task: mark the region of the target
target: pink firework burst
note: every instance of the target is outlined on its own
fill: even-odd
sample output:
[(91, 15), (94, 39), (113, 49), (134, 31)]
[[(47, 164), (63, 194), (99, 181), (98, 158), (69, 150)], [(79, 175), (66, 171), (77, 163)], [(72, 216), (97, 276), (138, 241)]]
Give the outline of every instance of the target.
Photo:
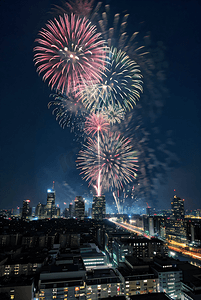
[(86, 119), (84, 132), (85, 130), (86, 134), (92, 134), (92, 136), (97, 133), (99, 134), (99, 131), (102, 135), (104, 133), (102, 132), (107, 132), (109, 128), (109, 123), (104, 117), (102, 114), (98, 113), (97, 114), (93, 113), (88, 117)]
[(106, 54), (105, 43), (102, 39), (100, 33), (96, 33), (96, 27), (90, 23), (90, 21), (84, 17), (79, 17), (72, 14), (70, 16), (64, 13), (64, 16), (59, 16), (58, 19), (50, 20), (46, 25), (47, 28), (43, 28), (39, 33), (39, 38), (35, 39), (38, 44), (34, 49), (35, 52), (34, 59), (37, 66), (37, 70), (39, 74), (43, 73), (43, 80), (48, 82), (52, 89), (59, 90), (63, 93), (75, 92), (76, 88), (78, 88), (80, 84), (92, 80), (97, 82), (101, 79), (101, 75), (104, 69), (104, 63)]
[(108, 132), (101, 136), (99, 142), (97, 138), (93, 138), (89, 137), (87, 143), (82, 150), (80, 150), (77, 161), (77, 167), (82, 170), (80, 174), (84, 177), (82, 178), (88, 180), (90, 185), (96, 182), (96, 188), (100, 190), (120, 190), (126, 185), (132, 182), (137, 176), (138, 164), (137, 152), (134, 150), (130, 139), (124, 137), (117, 132)]

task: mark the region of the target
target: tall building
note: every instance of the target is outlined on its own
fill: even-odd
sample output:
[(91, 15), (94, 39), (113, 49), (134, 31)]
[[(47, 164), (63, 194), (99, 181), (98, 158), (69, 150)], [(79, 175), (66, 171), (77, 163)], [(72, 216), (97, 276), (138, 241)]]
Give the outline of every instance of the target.
[(82, 196), (76, 196), (74, 201), (75, 207), (74, 205), (75, 213), (75, 217), (79, 219), (84, 219), (85, 211), (85, 204)]
[(185, 216), (184, 207), (184, 200), (180, 198), (175, 195), (171, 202), (171, 218), (166, 220), (166, 225), (167, 235), (168, 239), (171, 239), (175, 240), (179, 242), (186, 242), (187, 235), (186, 234), (186, 228), (184, 220), (184, 214)]
[(171, 202), (171, 206), (172, 218), (176, 220), (183, 220), (184, 218), (185, 213), (184, 210), (184, 199), (182, 199), (178, 197), (175, 195)]
[(30, 200), (23, 200), (22, 215), (22, 219), (26, 219), (30, 214), (30, 209), (31, 211), (30, 204)]
[(71, 202), (69, 205), (69, 217), (72, 218), (73, 216), (74, 208), (73, 210), (73, 205)]
[(55, 205), (55, 191), (52, 189), (48, 189), (47, 192), (47, 203), (45, 208), (46, 212), (46, 216), (50, 218), (54, 217), (55, 215), (56, 208)]
[(63, 212), (63, 216), (66, 218), (70, 217), (69, 216), (69, 208), (65, 208)]
[(35, 214), (36, 217), (40, 218), (44, 217), (45, 211), (45, 206), (47, 205), (43, 204), (41, 204), (40, 201), (36, 207)]
[(104, 217), (105, 219), (106, 211), (106, 205), (105, 196), (103, 195), (101, 196), (95, 196), (93, 197), (92, 208), (92, 218), (98, 220), (103, 220)]

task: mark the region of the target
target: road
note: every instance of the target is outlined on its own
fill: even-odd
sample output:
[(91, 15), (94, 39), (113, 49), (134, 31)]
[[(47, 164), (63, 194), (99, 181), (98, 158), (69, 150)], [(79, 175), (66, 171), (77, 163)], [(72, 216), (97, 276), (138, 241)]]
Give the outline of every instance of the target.
[[(182, 254), (183, 255), (194, 258), (195, 259), (201, 260), (201, 255), (200, 251), (189, 247), (187, 245), (183, 243), (179, 243), (174, 241), (166, 240), (167, 241), (163, 241), (168, 244), (167, 245), (169, 249)], [(143, 229), (133, 225), (126, 223), (122, 223), (114, 221), (111, 217), (110, 221), (111, 221), (118, 226), (122, 227), (132, 232), (142, 235), (147, 238), (151, 239), (151, 237), (144, 233)]]

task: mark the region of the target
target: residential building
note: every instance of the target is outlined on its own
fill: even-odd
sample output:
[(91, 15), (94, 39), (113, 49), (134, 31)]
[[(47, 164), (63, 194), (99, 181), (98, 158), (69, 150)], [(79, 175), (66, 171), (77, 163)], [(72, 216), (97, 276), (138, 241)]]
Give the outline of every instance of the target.
[(122, 263), (118, 269), (123, 278), (124, 283), (125, 287), (125, 293), (126, 297), (129, 297), (133, 295), (155, 293), (157, 292), (158, 280), (157, 276), (153, 274), (155, 273), (151, 269), (149, 265), (141, 260), (138, 259), (133, 256), (126, 256), (125, 259), (125, 263)]
[(86, 272), (86, 299), (97, 300), (101, 298), (105, 298), (119, 296), (124, 294), (124, 285), (121, 279), (121, 275), (117, 269), (109, 268), (102, 268), (100, 269), (96, 269), (89, 271)]
[(76, 299), (85, 300), (85, 278), (86, 272), (81, 256), (70, 253), (64, 253), (59, 256), (56, 260), (54, 264), (44, 267), (40, 275), (39, 285), (39, 289), (38, 293), (39, 300), (48, 299)]
[(183, 277), (182, 272), (178, 267), (177, 261), (166, 258), (154, 258), (154, 265), (152, 268), (154, 272), (154, 273), (158, 278), (159, 283), (159, 287), (158, 292), (162, 292), (167, 294), (167, 295), (173, 299), (181, 299), (181, 281)]

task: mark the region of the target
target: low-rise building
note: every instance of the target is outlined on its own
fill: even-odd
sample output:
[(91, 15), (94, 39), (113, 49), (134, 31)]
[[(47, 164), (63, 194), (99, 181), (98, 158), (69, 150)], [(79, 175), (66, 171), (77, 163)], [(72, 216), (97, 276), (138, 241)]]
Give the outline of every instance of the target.
[(187, 262), (179, 262), (178, 264), (179, 268), (182, 272), (183, 276), (183, 278), (181, 282), (181, 286), (182, 292), (181, 299), (184, 300), (200, 300), (201, 298), (201, 269), (197, 267), (190, 264), (186, 261)]
[(80, 255), (74, 255), (70, 253), (68, 254), (63, 254), (56, 260), (54, 264), (44, 267), (40, 275), (39, 286), (39, 290), (37, 294), (40, 300), (49, 299), (75, 299), (79, 298), (80, 300), (85, 298), (85, 278), (86, 270), (83, 263), (82, 259)]
[(96, 300), (102, 298), (112, 297), (119, 296), (124, 294), (124, 285), (121, 279), (121, 276), (117, 269), (109, 268), (105, 268), (103, 269), (96, 269), (89, 271), (87, 271), (86, 276), (86, 299), (90, 300)]
[(24, 300), (31, 300), (33, 299), (34, 287), (34, 280), (35, 279), (22, 276), (17, 276), (19, 277), (4, 277), (0, 278), (0, 294), (4, 295), (9, 298), (5, 298), (5, 299)]
[(105, 254), (101, 251), (99, 249), (95, 244), (85, 244), (81, 246), (80, 251), (86, 269), (90, 269), (95, 267), (106, 266), (107, 264), (107, 258)]
[(158, 292), (163, 292), (173, 299), (181, 299), (181, 289), (182, 271), (178, 268), (177, 261), (166, 258), (155, 258), (154, 261), (154, 265), (152, 268), (154, 272), (154, 273), (158, 278), (159, 285), (158, 290)]
[(122, 276), (125, 288), (125, 295), (128, 297), (140, 294), (157, 293), (158, 279), (149, 265), (141, 260), (137, 259), (132, 256), (126, 256), (125, 261), (118, 269), (120, 273)]
[(156, 255), (165, 256), (167, 252), (166, 246), (165, 246), (164, 242), (156, 238), (149, 239), (147, 238), (141, 238), (137, 237), (132, 239), (115, 238), (113, 244), (113, 262), (115, 266), (116, 266), (120, 265), (118, 264), (125, 261), (125, 256), (127, 256), (132, 255), (136, 257), (143, 258), (143, 260), (152, 260)]

